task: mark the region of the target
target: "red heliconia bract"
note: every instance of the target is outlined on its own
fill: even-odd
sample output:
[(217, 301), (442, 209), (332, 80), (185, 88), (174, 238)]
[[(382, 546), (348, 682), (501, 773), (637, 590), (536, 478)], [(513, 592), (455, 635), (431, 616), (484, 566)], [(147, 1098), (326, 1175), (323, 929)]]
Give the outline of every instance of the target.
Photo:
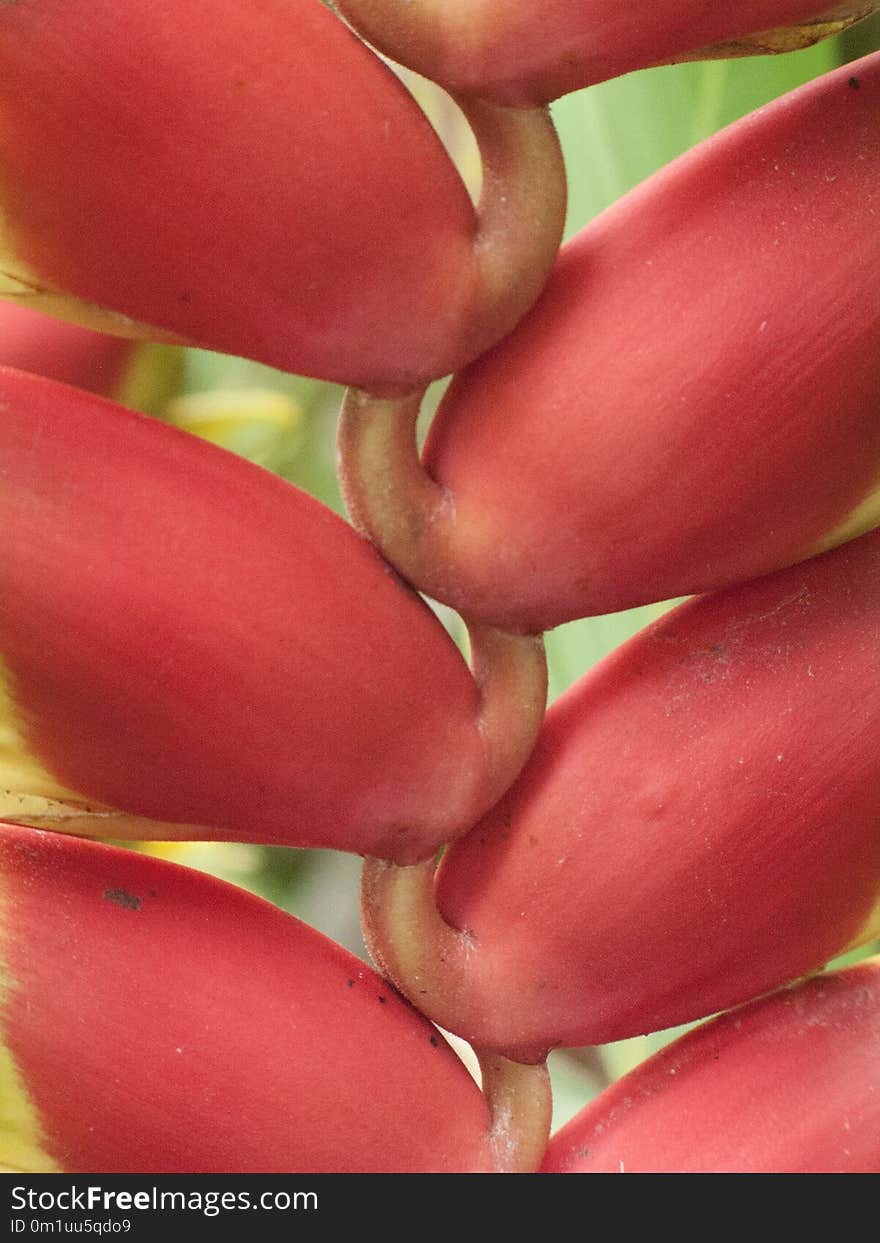
[(723, 1016), (688, 1033), (612, 1086), (552, 1138), (542, 1169), (549, 1173), (880, 1173), (880, 958), (824, 975)]
[(150, 414), (163, 414), (168, 401), (179, 392), (184, 371), (184, 350), (175, 346), (137, 341), (101, 332), (42, 313), (22, 303), (0, 301), (0, 365), (26, 371), (81, 388)]
[(394, 935), (430, 872), (373, 865), (366, 884), (366, 917), (374, 956), (407, 991), (418, 975), (419, 1008), (467, 1039), (528, 1062), (552, 1047), (599, 1044), (687, 1022), (735, 1005), (820, 968), (831, 958), (880, 934), (880, 532), (874, 532), (813, 560), (752, 583), (679, 606), (608, 657), (550, 708), (532, 757), (511, 790), (475, 828), (446, 852), (436, 882), (437, 905), (444, 921), (424, 907), (431, 943), (439, 938), (442, 962)]
[(455, 90), (515, 105), (549, 101), (575, 89), (641, 68), (677, 60), (736, 56), (798, 49), (836, 33), (871, 13), (877, 6), (872, 0), (854, 0), (832, 5), (819, 0), (739, 0), (735, 3), (708, 3), (704, 0), (654, 0), (648, 5), (615, 0), (437, 0), (338, 0), (338, 7), (376, 46), (402, 63)]
[(126, 371), (138, 346), (134, 341), (104, 334), (48, 316), (16, 303), (0, 302), (0, 365), (30, 372), (85, 389), (103, 396), (120, 400)]
[(510, 630), (539, 631), (568, 620), (729, 585), (790, 564), (876, 525), (880, 517), (880, 232), (880, 59), (880, 52), (811, 83), (735, 124), (657, 174), (606, 212), (564, 248), (548, 286), (533, 310), (506, 340), (455, 378), (432, 426), (424, 459), (439, 499), (429, 523), (371, 497), (350, 507), (411, 583), (466, 613)]
[(522, 273), (498, 234), (534, 237), (540, 190), (529, 176), (513, 186), (506, 176), (534, 140), (562, 185), (561, 165), (547, 118), (483, 107), (474, 123), (486, 157), (504, 169), (493, 212), (478, 218), (459, 175), (423, 114), (390, 70), (319, 0), (264, 0), (258, 5), (222, 0), (30, 0), (23, 4), (0, 4), (0, 289), (124, 335), (154, 335), (254, 358), (285, 369), (372, 387), (408, 388), (414, 381), (453, 370), (507, 331), (539, 292), (555, 250), (564, 209), (557, 193), (546, 247), (533, 249)]
[[(402, 859), (424, 857), (486, 810), (501, 792), (481, 707), (491, 702), (491, 673), (482, 693), (451, 640), (423, 602), (393, 575), (372, 548), (331, 512), (282, 480), (215, 446), (78, 390), (0, 368), (0, 815), (12, 820), (104, 837), (239, 838), (281, 844), (327, 846)], [(512, 780), (522, 760), (508, 757), (502, 788)]]
[(482, 1171), (491, 1168), (488, 1109), (471, 1077), (434, 1028), (349, 952), (261, 899), (203, 874), (115, 847), (3, 824), (0, 828), (0, 1086), (0, 1165), (30, 1172), (250, 1172)]

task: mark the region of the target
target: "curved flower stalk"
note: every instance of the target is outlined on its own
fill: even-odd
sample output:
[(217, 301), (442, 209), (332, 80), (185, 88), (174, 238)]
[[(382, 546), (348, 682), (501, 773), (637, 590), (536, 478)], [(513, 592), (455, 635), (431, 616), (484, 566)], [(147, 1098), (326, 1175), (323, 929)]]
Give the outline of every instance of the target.
[(880, 959), (876, 958), (842, 971), (824, 975), (733, 1012), (692, 1031), (613, 1085), (552, 1138), (543, 1168), (544, 1172), (876, 1173), (880, 1167)]
[(218, 838), (338, 848), (408, 861), (425, 857), (474, 822), (511, 782), (529, 753), (542, 713), (546, 687), (542, 645), (474, 630), (476, 681), (436, 618), (347, 525), (303, 493), (259, 468), (179, 431), (62, 385), (0, 368), (0, 816), (92, 836), (136, 838)]
[(872, 527), (880, 520), (880, 295), (877, 214), (880, 209), (880, 52), (827, 75), (732, 126), (663, 170), (606, 212), (564, 248), (544, 295), (513, 334), (456, 378), (439, 410), (419, 469), (409, 406), (389, 402), (384, 417), (362, 428), (352, 412), (344, 427), (348, 508), (404, 576), (428, 594), (507, 630), (539, 631), (574, 618), (717, 588), (783, 567)]
[(434, 1028), (347, 951), (260, 899), (198, 872), (97, 843), (1, 825), (0, 841), (0, 1162), (9, 1168), (37, 1172), (257, 1172), (484, 1171), (491, 1168), (489, 1111), (471, 1077)]
[(872, 0), (852, 0), (823, 8), (821, 0), (738, 0), (733, 4), (708, 4), (703, 0), (657, 0), (649, 6), (606, 0), (450, 0), (338, 0), (338, 7), (373, 44), (399, 62), (456, 91), (475, 94), (513, 106), (547, 102), (569, 92), (633, 70), (684, 59), (704, 59), (786, 51), (807, 46), (846, 28), (877, 9)]
[(163, 337), (250, 357), (292, 371), (383, 390), (403, 390), (457, 368), (507, 332), (539, 293), (558, 246), (564, 213), (564, 171), (551, 122), (542, 110), (515, 112), (483, 103), (467, 107), (483, 155), (486, 192), (478, 213), (426, 118), (389, 69), (318, 0), (267, 0), (255, 8), (230, 0), (159, 0), (147, 6), (133, 0), (31, 0), (0, 7), (0, 291), (124, 335)]
[(536, 1060), (551, 1047), (600, 1044), (682, 1023), (725, 1009), (820, 968), (829, 959), (880, 934), (880, 540), (878, 531), (814, 560), (728, 592), (688, 602), (649, 627), (606, 659), (549, 710), (532, 758), (507, 796), (443, 857), (433, 902), (431, 869), (367, 865), (364, 915), (374, 958), (425, 1013), (462, 1036), (525, 1061)]

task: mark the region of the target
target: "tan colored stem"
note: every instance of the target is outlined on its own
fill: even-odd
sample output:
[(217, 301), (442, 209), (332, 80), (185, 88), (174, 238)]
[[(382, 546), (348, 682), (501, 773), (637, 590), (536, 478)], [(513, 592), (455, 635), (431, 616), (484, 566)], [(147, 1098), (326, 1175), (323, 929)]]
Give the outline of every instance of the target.
[(478, 296), (472, 321), (463, 326), (470, 340), (466, 358), (476, 357), (510, 330), (541, 291), (561, 241), (566, 211), (566, 176), (563, 158), (549, 112), (543, 106), (507, 107), (457, 91), (450, 81), (455, 78), (456, 56), (447, 65), (444, 50), (463, 39), (470, 47), (479, 36), (479, 22), (475, 27), (472, 3), (429, 0), (403, 4), (398, 0), (336, 0), (336, 6), (363, 36), (400, 63), (436, 81), (450, 91), (472, 127), (483, 165), (483, 184), (474, 239), (479, 271)]
[(472, 323), (464, 325), (466, 359), (476, 357), (509, 332), (537, 298), (545, 284), (563, 237), (567, 201), (567, 187), (564, 161), (550, 113), (546, 108), (514, 109), (470, 98), (455, 97), (473, 130), (482, 159), (483, 177), (474, 244), (479, 270), (478, 298)]
[(550, 1133), (552, 1113), (552, 1092), (546, 1064), (526, 1065), (512, 1061), (490, 1050), (475, 1048), (482, 1075), (483, 1092), (491, 1111), (490, 1145), (497, 1173), (531, 1173), (537, 1170), (544, 1157)]
[[(562, 157), (549, 114), (543, 109), (515, 110), (475, 100), (459, 100), (478, 140), (483, 166), (483, 183), (473, 244), (479, 272), (470, 307), (462, 315), (453, 353), (460, 364), (483, 352), (509, 331), (540, 293), (559, 247), (565, 216), (565, 177)], [(492, 549), (481, 547), (474, 530), (458, 533), (454, 499), (425, 472), (419, 459), (415, 430), (424, 386), (404, 395), (378, 395), (350, 388), (341, 410), (338, 439), (338, 468), (341, 488), (353, 523), (374, 541), (391, 564), (418, 589), (469, 616), (491, 616), (491, 605), (470, 597), (462, 573), (468, 557), (481, 561)]]
[(471, 663), (481, 694), (478, 722), (486, 753), (486, 810), (496, 802), (514, 781), (531, 754), (543, 720), (547, 696), (547, 666), (543, 637), (512, 635), (466, 619), (471, 645)]
[(548, 1048), (526, 1048), (517, 1043), (493, 984), (493, 971), (485, 949), (467, 931), (451, 927), (438, 911), (434, 894), (434, 865), (433, 860), (405, 868), (382, 860), (366, 859), (362, 879), (362, 923), (365, 941), (376, 965), (419, 1010), (438, 1025), (482, 1047), (513, 1058), (518, 1063), (534, 1065), (545, 1061)]
[[(454, 97), (472, 128), (480, 154), (482, 169), (482, 191), (474, 214), (470, 261), (464, 251), (464, 271), (444, 317), (442, 349), (425, 364), (424, 384), (458, 370), (488, 350), (511, 331), (536, 300), (545, 285), (562, 240), (567, 202), (566, 167), (553, 123), (547, 108), (510, 108), (480, 100)], [(383, 394), (400, 395), (399, 386), (381, 390)]]
[(380, 397), (352, 387), (346, 393), (340, 412), (337, 435), (338, 480), (352, 525), (372, 540), (403, 577), (428, 595), (445, 602), (453, 592), (456, 532), (454, 503), (450, 495), (431, 478), (421, 465), (416, 442), (416, 425), (424, 389), (402, 397)]
[[(365, 860), (362, 887), (362, 918), (365, 941), (378, 967), (421, 1012), (448, 1031), (466, 1033), (482, 1010), (493, 1005), (480, 976), (469, 970), (469, 961), (477, 949), (468, 936), (445, 923), (434, 901), (434, 862), (430, 861), (406, 868), (378, 860)], [(533, 1172), (543, 1159), (551, 1129), (552, 1095), (545, 1050), (537, 1051), (533, 1063), (513, 1061), (491, 1047), (473, 1046), (481, 1068), (483, 1092), (491, 1112), (489, 1142), (496, 1173)]]
[(456, 608), (464, 615), (470, 636), (474, 674), (481, 691), (479, 725), (487, 753), (486, 811), (513, 781), (532, 749), (546, 705), (547, 673), (543, 641), (539, 636), (513, 635), (472, 619), (470, 606), (483, 604), (470, 596), (467, 582), (459, 579), (460, 559), (467, 554), (467, 531), (458, 531), (453, 497), (434, 482), (421, 465), (416, 448), (415, 429), (421, 393), (399, 398), (379, 398), (351, 388), (346, 395), (339, 421), (339, 480), (352, 523), (375, 543), (392, 566), (417, 589)]
[(417, 450), (416, 428), (422, 391), (401, 397), (378, 397), (357, 389), (349, 389), (343, 402), (338, 425), (338, 480), (353, 525), (376, 544), (388, 562), (419, 591), (459, 611), (464, 617), (499, 621), (496, 602), (479, 569), (495, 553), (474, 522), (459, 519), (454, 494), (440, 485), (424, 469)]
[(434, 900), (434, 859), (408, 867), (401, 867), (380, 859), (365, 859), (362, 877), (362, 923), (365, 942), (376, 965), (419, 1010), (439, 1025), (456, 1034), (466, 1030), (473, 999), (465, 995), (466, 960), (469, 948), (466, 936), (446, 922), (439, 913)]

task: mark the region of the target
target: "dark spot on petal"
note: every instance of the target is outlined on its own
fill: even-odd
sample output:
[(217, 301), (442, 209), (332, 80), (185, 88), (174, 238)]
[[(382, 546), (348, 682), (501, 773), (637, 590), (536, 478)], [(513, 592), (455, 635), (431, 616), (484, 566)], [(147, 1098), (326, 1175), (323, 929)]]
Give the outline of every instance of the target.
[(436, 1048), (440, 1045), (437, 1037), (432, 1035), (430, 1038), (430, 1043), (432, 1047)]
[(856, 90), (860, 89), (860, 83), (859, 79), (855, 76), (851, 76), (848, 80), (848, 84), (852, 89)]
[(106, 900), (111, 901), (128, 910), (139, 910), (141, 906), (141, 900), (138, 896), (133, 895), (122, 889), (110, 889), (105, 891), (102, 896)]

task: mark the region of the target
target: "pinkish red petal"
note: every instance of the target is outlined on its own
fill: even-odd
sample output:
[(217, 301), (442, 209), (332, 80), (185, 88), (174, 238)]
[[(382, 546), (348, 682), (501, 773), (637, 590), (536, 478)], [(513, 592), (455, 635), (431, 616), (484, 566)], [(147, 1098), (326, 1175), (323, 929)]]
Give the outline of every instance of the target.
[(655, 0), (650, 5), (623, 4), (616, 0), (516, 0), (362, 0), (341, 0), (339, 7), (375, 45), (404, 64), (458, 91), (494, 98), (503, 103), (520, 105), (551, 100), (568, 92), (630, 71), (669, 61), (743, 55), (802, 47), (835, 33), (870, 13), (877, 5), (868, 0), (834, 4), (824, 0), (738, 0), (733, 4), (707, 3), (703, 0)]
[(510, 629), (541, 630), (574, 618), (724, 586), (784, 566), (880, 521), (880, 296), (877, 218), (880, 211), (880, 53), (826, 76), (748, 117), (672, 164), (610, 209), (564, 248), (548, 287), (533, 310), (506, 340), (456, 378), (433, 424), (424, 462), (456, 502), (456, 583), (449, 602)]
[[(66, 387), (0, 369), (0, 664), (15, 745), (30, 755), (22, 787), (0, 792), (5, 817), (106, 836), (210, 837), (338, 848), (408, 860), (427, 855), (482, 814), (489, 800), (477, 687), (464, 661), (435, 617), (346, 524), (303, 493), (257, 467), (183, 433)], [(171, 824), (121, 824), (107, 809)], [(65, 806), (44, 807), (17, 799), (18, 794), (45, 795)]]
[(459, 971), (469, 990), (469, 1023), (455, 1029), (474, 1042), (528, 1055), (558, 1045), (599, 1044), (679, 1024), (725, 1009), (820, 968), (833, 956), (880, 933), (880, 533), (872, 533), (820, 558), (728, 592), (691, 601), (640, 633), (578, 683), (550, 709), (531, 760), (501, 803), (445, 854), (438, 880), (438, 907), (453, 927), (464, 930)]
[(18, 1128), (4, 1128), (0, 1162), (20, 1169), (23, 1154), (33, 1167), (78, 1172), (330, 1172), (487, 1170), (489, 1163), (487, 1107), (473, 1081), (438, 1033), (367, 967), (333, 943), (265, 902), (202, 874), (116, 848), (6, 825), (0, 828), (0, 949), (4, 986), (0, 1067), (18, 1090)]
[(738, 1010), (690, 1032), (611, 1087), (552, 1138), (543, 1167), (545, 1172), (665, 1173), (877, 1173), (880, 1169), (880, 960), (876, 958), (844, 971), (822, 976)]
[(460, 330), (480, 298), (474, 210), (457, 172), (424, 116), (392, 73), (319, 0), (266, 0), (257, 7), (232, 0), (158, 0), (146, 6), (110, 0), (33, 0), (0, 7), (0, 170), (1, 268), (27, 296), (62, 293), (115, 316), (120, 330), (159, 329), (192, 344), (252, 357), (285, 369), (366, 385), (404, 385), (454, 369), (468, 352)]

